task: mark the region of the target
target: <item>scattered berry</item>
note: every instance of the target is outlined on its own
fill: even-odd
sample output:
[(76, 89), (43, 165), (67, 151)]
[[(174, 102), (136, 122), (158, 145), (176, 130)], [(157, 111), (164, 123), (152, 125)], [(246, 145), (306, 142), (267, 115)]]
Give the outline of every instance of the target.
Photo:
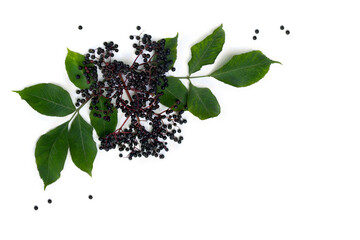
[(286, 30), (286, 34), (289, 35), (290, 33), (290, 31), (288, 30)]
[(141, 27), (139, 26), (136, 27), (137, 30), (141, 30)]
[(38, 206), (36, 204), (34, 207), (35, 212), (37, 209), (38, 211)]
[(78, 27), (79, 30), (82, 30), (83, 28), (80, 24)]
[(282, 24), (280, 27), (280, 30), (284, 30), (284, 26)]
[(92, 197), (94, 196), (90, 195), (88, 197), (90, 200), (94, 198)]
[(255, 33), (258, 34), (259, 32), (258, 28), (257, 30), (256, 28)]
[(52, 202), (52, 200), (50, 199), (48, 199), (48, 203), (51, 204)]
[(257, 37), (255, 36), (253, 36), (253, 40), (257, 40)]

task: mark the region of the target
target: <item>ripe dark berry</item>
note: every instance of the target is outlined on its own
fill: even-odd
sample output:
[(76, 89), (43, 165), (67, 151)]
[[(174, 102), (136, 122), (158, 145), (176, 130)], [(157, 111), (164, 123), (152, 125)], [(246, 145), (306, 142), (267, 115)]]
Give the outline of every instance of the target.
[(80, 75), (76, 75), (76, 79), (80, 79)]
[(288, 30), (286, 30), (286, 34), (289, 35), (290, 33), (290, 31)]
[(257, 28), (255, 31), (255, 34), (258, 34), (259, 32), (259, 30)]
[(139, 26), (136, 27), (137, 30), (141, 30), (141, 27)]
[(80, 24), (78, 27), (79, 30), (82, 30), (83, 28)]
[(253, 40), (257, 40), (257, 37), (255, 36), (253, 36)]
[[(120, 128), (109, 134), (99, 138), (100, 144), (99, 149), (107, 151), (117, 148), (120, 152), (119, 157), (125, 156), (130, 160), (140, 157), (155, 157), (164, 158), (163, 152), (169, 151), (167, 144), (168, 139), (181, 143), (177, 135), (181, 132), (178, 127), (187, 121), (181, 117), (184, 111), (174, 112), (170, 107), (164, 111), (160, 110), (160, 97), (165, 93), (159, 89), (165, 90), (168, 86), (167, 74), (173, 62), (166, 57), (172, 52), (165, 47), (166, 39), (154, 40), (150, 34), (142, 34), (138, 36), (129, 36), (130, 40), (136, 39), (139, 41), (132, 45), (136, 56), (132, 65), (114, 59), (114, 52), (118, 51), (118, 45), (111, 41), (103, 43), (103, 47), (91, 49), (85, 54), (84, 71), (83, 75), (91, 85), (87, 88), (80, 91), (82, 98), (75, 104), (80, 105), (90, 100), (89, 110), (96, 110), (91, 115), (103, 121), (111, 121), (111, 114), (117, 110), (122, 112), (124, 119)], [(173, 108), (179, 108), (180, 100), (174, 103)], [(105, 103), (99, 101), (100, 97), (107, 99)], [(175, 67), (170, 69), (175, 72)]]
[(78, 69), (81, 70), (84, 68), (82, 66), (78, 66)]
[(284, 26), (282, 24), (280, 27), (280, 30), (284, 30)]
[(48, 203), (51, 204), (52, 202), (52, 200), (50, 199), (48, 199)]
[(94, 196), (90, 195), (88, 197), (90, 200), (94, 198), (92, 197)]
[(38, 206), (36, 204), (34, 207), (34, 210), (38, 210)]

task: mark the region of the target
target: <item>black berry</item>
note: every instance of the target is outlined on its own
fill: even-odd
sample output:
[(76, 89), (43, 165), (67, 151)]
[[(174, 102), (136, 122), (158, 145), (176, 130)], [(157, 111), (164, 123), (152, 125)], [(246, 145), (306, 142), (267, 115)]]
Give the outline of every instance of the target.
[(284, 30), (284, 26), (282, 24), (280, 27), (280, 30)]
[(136, 27), (137, 30), (141, 30), (141, 27), (139, 26)]
[[(168, 85), (167, 73), (171, 70), (175, 72), (172, 61), (166, 58), (172, 51), (165, 47), (166, 39), (153, 40), (151, 35), (143, 33), (137, 36), (129, 35), (130, 41), (136, 38), (137, 42), (132, 44), (136, 57), (132, 65), (114, 59), (114, 52), (118, 52), (118, 45), (111, 41), (103, 43), (102, 47), (91, 49), (85, 55), (83, 74), (90, 87), (77, 91), (81, 97), (74, 105), (78, 107), (87, 101), (91, 102), (89, 108), (92, 112), (92, 116), (107, 122), (111, 121), (111, 114), (117, 110), (122, 112), (125, 118), (120, 128), (113, 132), (99, 138), (100, 144), (99, 149), (107, 151), (117, 148), (120, 152), (118, 157), (125, 157), (130, 160), (141, 157), (154, 157), (165, 158), (163, 152), (168, 151), (167, 140), (171, 140), (181, 144), (181, 140), (178, 135), (181, 131), (179, 126), (187, 122), (181, 115), (185, 112), (179, 108), (180, 100), (174, 101), (173, 106), (164, 111), (160, 110), (160, 99)], [(106, 104), (99, 105), (100, 97), (108, 99)], [(144, 123), (147, 122), (150, 128), (145, 128)], [(136, 29), (141, 30), (140, 25)], [(89, 194), (89, 199), (93, 198)]]
[(78, 27), (79, 30), (82, 30), (83, 28), (80, 24)]
[(88, 197), (90, 200), (94, 198), (92, 197), (94, 196), (90, 195)]
[(259, 32), (258, 28), (257, 30), (256, 28), (255, 33), (258, 34)]
[(34, 207), (34, 210), (38, 210), (38, 206), (36, 204)]
[(290, 33), (290, 31), (288, 30), (286, 30), (286, 34), (289, 35)]
[(48, 203), (51, 204), (52, 202), (52, 200), (50, 199), (48, 199)]
[(257, 40), (257, 37), (255, 36), (253, 36), (253, 40)]

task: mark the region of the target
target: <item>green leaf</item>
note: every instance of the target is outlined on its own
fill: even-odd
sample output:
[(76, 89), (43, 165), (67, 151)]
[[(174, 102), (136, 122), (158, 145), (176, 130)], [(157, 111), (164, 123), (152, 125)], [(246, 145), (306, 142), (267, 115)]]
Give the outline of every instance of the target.
[(174, 65), (175, 62), (177, 58), (177, 48), (178, 34), (173, 38), (165, 38), (165, 44), (164, 48), (170, 50), (170, 53), (166, 58), (172, 62), (169, 66), (168, 70), (169, 69), (171, 69)]
[(157, 92), (162, 92), (165, 94), (164, 95), (160, 97), (160, 103), (168, 107), (170, 107), (174, 105), (176, 100), (180, 100), (181, 103), (179, 104), (177, 109), (172, 109), (175, 110), (184, 110), (184, 105), (186, 105), (187, 101), (187, 97), (188, 91), (187, 89), (179, 79), (175, 77), (167, 77), (168, 83), (168, 87), (166, 87), (163, 91), (159, 85)]
[(279, 63), (268, 58), (260, 51), (252, 51), (250, 52), (233, 56), (228, 62), (217, 70), (209, 75), (227, 84), (237, 87), (243, 87), (248, 86), (255, 83), (264, 77), (268, 71), (271, 64), (274, 63)]
[(220, 113), (220, 106), (216, 98), (208, 88), (199, 88), (195, 86), (190, 83), (188, 97), (187, 101), (188, 109), (192, 114), (196, 116), (200, 119), (203, 120), (214, 117), (218, 116)]
[(72, 101), (69, 93), (61, 87), (53, 84), (47, 83), (43, 83), (28, 87), (20, 91), (13, 91), (20, 95), (22, 99), (24, 99), (33, 109), (42, 114), (50, 116), (65, 116), (75, 111), (75, 107)]
[(225, 33), (223, 29), (221, 24), (217, 29), (215, 29), (213, 33), (206, 37), (205, 39), (191, 47), (191, 51), (192, 57), (188, 63), (189, 69), (189, 75), (201, 69), (202, 66), (214, 63), (217, 56), (222, 50), (225, 40)]
[(44, 183), (44, 190), (50, 184), (56, 181), (60, 176), (60, 174), (63, 169), (65, 161), (67, 156), (68, 148), (68, 122), (65, 123), (51, 130), (45, 134), (41, 136), (37, 142), (35, 150), (35, 155), (37, 167), (40, 175)]
[[(77, 87), (81, 89), (85, 89), (89, 87), (91, 85), (87, 83), (87, 80), (84, 75), (84, 65), (83, 63), (85, 59), (85, 56), (76, 52), (74, 52), (68, 49), (68, 52), (65, 61), (65, 65), (68, 76), (71, 82)], [(79, 70), (79, 66), (81, 66), (83, 70)], [(90, 63), (89, 65), (85, 65), (88, 66), (92, 66)], [(77, 77), (78, 75), (79, 79)]]
[[(166, 60), (170, 61), (171, 63), (170, 65), (169, 63), (168, 69), (171, 69), (174, 65), (175, 62), (177, 58), (177, 47), (178, 33), (175, 37), (171, 38), (166, 38), (164, 39), (165, 41), (164, 49), (168, 49), (170, 50), (170, 54), (166, 56)], [(153, 61), (157, 61), (157, 56), (156, 54)]]
[[(113, 108), (113, 113), (110, 114), (110, 120), (109, 122), (103, 119), (104, 114), (103, 113), (108, 110), (107, 107), (110, 101), (106, 98), (102, 96), (100, 97), (99, 98), (99, 102), (95, 105), (99, 108), (96, 111), (94, 107), (90, 112), (90, 116), (91, 124), (95, 129), (99, 137), (103, 137), (115, 131), (115, 130), (117, 123), (118, 116), (117, 115), (118, 112), (116, 108)], [(103, 116), (100, 118), (94, 117), (94, 113), (100, 114)]]
[(93, 165), (97, 152), (96, 142), (95, 144), (92, 133), (94, 128), (89, 124), (82, 118), (80, 114), (78, 114), (73, 121), (70, 128), (68, 137), (71, 156), (74, 163), (78, 168), (87, 173), (91, 176)]

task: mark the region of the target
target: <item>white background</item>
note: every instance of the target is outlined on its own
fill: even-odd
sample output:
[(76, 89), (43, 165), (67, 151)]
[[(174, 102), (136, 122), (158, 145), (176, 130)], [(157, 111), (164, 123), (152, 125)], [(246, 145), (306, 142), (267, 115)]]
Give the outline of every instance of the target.
[[(88, 239), (166, 240), (203, 239), (285, 239), (360, 239), (360, 138), (359, 17), (356, 1), (191, 1), (14, 1), (0, 2), (1, 136), (0, 199), (0, 239), (8, 240), (17, 239)], [(97, 153), (92, 178), (75, 167), (69, 155), (60, 179), (45, 190), (35, 165), (34, 150), (38, 137), (68, 119), (42, 116), (29, 107), (13, 90), (44, 82), (55, 83), (70, 91), (73, 98), (75, 89), (67, 78), (64, 63), (67, 47), (78, 52), (86, 52), (88, 48), (100, 46), (103, 41), (113, 40), (120, 45), (119, 57), (129, 62), (134, 57), (128, 35), (138, 33), (134, 28), (138, 25), (155, 38), (172, 37), (179, 33), (178, 57), (175, 76), (186, 76), (191, 47), (222, 23), (226, 34), (224, 49), (215, 63), (215, 67), (221, 66), (231, 55), (257, 49), (283, 65), (272, 65), (269, 72), (263, 80), (247, 88), (234, 88), (212, 79), (194, 79), (194, 85), (209, 87), (217, 97), (223, 111), (217, 118), (201, 121), (187, 113), (188, 124), (183, 127), (184, 140), (182, 145), (173, 144), (165, 159), (137, 159), (130, 161), (117, 157), (118, 151)], [(197, 74), (202, 75), (210, 72), (214, 66), (206, 66)], [(279, 29), (280, 24), (291, 31), (289, 36)], [(259, 29), (258, 40), (251, 40), (255, 29)], [(82, 115), (87, 117), (87, 109), (82, 109)], [(78, 31), (77, 26), (82, 25), (84, 30)], [(33, 206), (38, 205), (40, 210), (34, 211)], [(95, 197), (91, 200), (87, 199), (89, 194)], [(53, 200), (52, 204), (47, 203), (48, 198)]]

